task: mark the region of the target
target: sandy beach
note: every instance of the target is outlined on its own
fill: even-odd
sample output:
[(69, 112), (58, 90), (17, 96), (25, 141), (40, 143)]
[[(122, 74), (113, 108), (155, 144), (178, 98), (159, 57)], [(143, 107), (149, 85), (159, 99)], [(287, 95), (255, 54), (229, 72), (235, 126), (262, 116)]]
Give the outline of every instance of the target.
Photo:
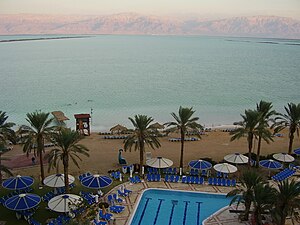
[[(123, 140), (115, 140), (103, 139), (104, 136), (93, 132), (92, 135), (85, 138), (80, 142), (90, 149), (90, 157), (82, 157), (82, 161), (80, 164), (80, 170), (71, 163), (70, 170), (70, 174), (77, 175), (83, 172), (88, 171), (95, 173), (106, 174), (109, 170), (121, 168), (118, 164), (118, 149), (123, 148)], [(216, 161), (222, 160), (225, 155), (236, 152), (245, 153), (247, 152), (247, 145), (246, 138), (243, 138), (237, 141), (230, 142), (230, 135), (228, 132), (216, 131), (212, 131), (202, 135), (202, 139), (198, 141), (188, 142), (185, 143), (184, 163), (186, 166), (190, 160), (206, 157), (209, 157)], [(38, 161), (35, 166), (31, 166), (31, 156), (27, 157), (22, 151), (22, 147), (20, 145), (16, 145), (12, 150), (3, 156), (10, 158), (10, 161), (2, 161), (7, 165), (13, 168), (13, 174), (30, 175), (37, 178), (39, 175), (39, 166)], [(178, 142), (170, 142), (168, 139), (172, 137), (178, 137), (177, 133), (166, 137), (160, 138), (161, 144), (161, 148), (156, 150), (146, 149), (152, 153), (152, 157), (161, 156), (171, 159), (176, 167), (179, 165), (180, 143)], [(287, 131), (282, 132), (283, 137), (274, 137), (274, 142), (270, 144), (262, 143), (262, 155), (281, 152), (287, 152), (288, 140)], [(131, 152), (123, 152), (123, 157), (127, 160), (128, 164), (139, 163), (139, 156), (138, 152), (133, 151)], [(294, 143), (294, 148), (300, 147), (300, 142), (299, 137), (296, 137)], [(49, 166), (45, 165), (46, 175), (48, 174), (47, 170)], [(49, 175), (55, 172), (54, 171), (50, 171)], [(254, 144), (256, 150), (257, 143)], [(46, 153), (50, 150), (46, 149)]]

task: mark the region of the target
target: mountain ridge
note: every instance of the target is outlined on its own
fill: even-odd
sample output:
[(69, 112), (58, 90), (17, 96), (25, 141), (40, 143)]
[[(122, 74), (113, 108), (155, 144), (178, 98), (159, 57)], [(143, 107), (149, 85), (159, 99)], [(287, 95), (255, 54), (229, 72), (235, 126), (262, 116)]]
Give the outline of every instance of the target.
[(274, 16), (265, 16), (235, 17), (223, 19), (208, 20), (199, 18), (183, 19), (168, 17), (162, 17), (150, 15), (145, 15), (134, 13), (118, 13), (120, 14), (102, 15), (50, 15), (28, 14), (0, 15), (0, 35), (37, 34), (112, 34), (163, 35), (201, 35), (224, 36), (238, 36), (261, 37), (286, 38), (291, 38), (300, 39), (300, 21), (291, 18)]

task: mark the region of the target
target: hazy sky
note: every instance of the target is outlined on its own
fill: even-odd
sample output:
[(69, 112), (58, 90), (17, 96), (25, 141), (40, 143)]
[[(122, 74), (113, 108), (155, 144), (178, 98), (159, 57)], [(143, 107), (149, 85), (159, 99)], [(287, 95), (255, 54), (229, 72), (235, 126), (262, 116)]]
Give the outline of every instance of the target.
[(249, 16), (252, 15), (273, 15), (291, 17), (300, 19), (300, 0), (0, 0), (0, 14), (30, 13), (49, 14), (81, 14), (85, 15), (92, 14), (106, 14), (126, 12), (134, 12), (146, 14), (163, 15), (189, 15), (187, 14), (211, 17)]

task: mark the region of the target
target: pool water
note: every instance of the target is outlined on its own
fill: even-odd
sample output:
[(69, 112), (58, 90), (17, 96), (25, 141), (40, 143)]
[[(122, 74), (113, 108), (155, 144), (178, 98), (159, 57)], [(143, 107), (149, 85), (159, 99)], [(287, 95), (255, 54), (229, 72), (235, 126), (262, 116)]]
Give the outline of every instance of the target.
[(200, 225), (207, 218), (222, 208), (229, 205), (231, 198), (226, 198), (226, 196), (221, 194), (198, 193), (194, 192), (176, 191), (170, 190), (150, 189), (145, 191), (142, 195), (134, 215), (131, 221), (130, 225)]

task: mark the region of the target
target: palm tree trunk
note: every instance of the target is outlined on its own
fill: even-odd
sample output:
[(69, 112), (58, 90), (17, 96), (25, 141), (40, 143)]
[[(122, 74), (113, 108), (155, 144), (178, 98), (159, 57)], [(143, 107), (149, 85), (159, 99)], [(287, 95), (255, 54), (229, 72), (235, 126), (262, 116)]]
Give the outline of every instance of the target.
[(294, 137), (294, 134), (296, 130), (293, 125), (292, 127), (291, 125), (289, 133), (289, 145), (288, 154), (291, 154), (292, 153), (292, 149)]
[(43, 160), (43, 147), (44, 149), (43, 141), (41, 137), (38, 137), (37, 140), (37, 146), (39, 155), (40, 165), (41, 178), (41, 182), (43, 185), (43, 181), (45, 177), (44, 173)]
[(261, 136), (259, 136), (258, 141), (257, 153), (256, 160), (256, 166), (258, 169), (259, 165), (260, 154), (261, 146), (261, 140), (262, 140)]
[(248, 165), (251, 166), (251, 157), (253, 142), (253, 134), (248, 134)]
[[(0, 170), (0, 185), (2, 185), (2, 179), (3, 179), (2, 175), (2, 171)], [(2, 154), (0, 154), (0, 167), (1, 169), (1, 158)]]
[(140, 175), (142, 175), (142, 170), (144, 158), (144, 140), (141, 140), (140, 143), (140, 166), (139, 171), (140, 169), (139, 173), (140, 171)]
[(64, 172), (64, 176), (65, 188), (67, 195), (69, 192), (69, 186), (68, 171), (68, 158), (66, 155), (63, 160)]
[(183, 168), (183, 157), (184, 147), (185, 135), (183, 130), (181, 128), (181, 147), (180, 162), (180, 168), (184, 169)]
[(250, 202), (246, 201), (245, 203), (245, 207), (244, 220), (247, 221), (249, 220), (250, 209), (251, 205), (251, 200)]

